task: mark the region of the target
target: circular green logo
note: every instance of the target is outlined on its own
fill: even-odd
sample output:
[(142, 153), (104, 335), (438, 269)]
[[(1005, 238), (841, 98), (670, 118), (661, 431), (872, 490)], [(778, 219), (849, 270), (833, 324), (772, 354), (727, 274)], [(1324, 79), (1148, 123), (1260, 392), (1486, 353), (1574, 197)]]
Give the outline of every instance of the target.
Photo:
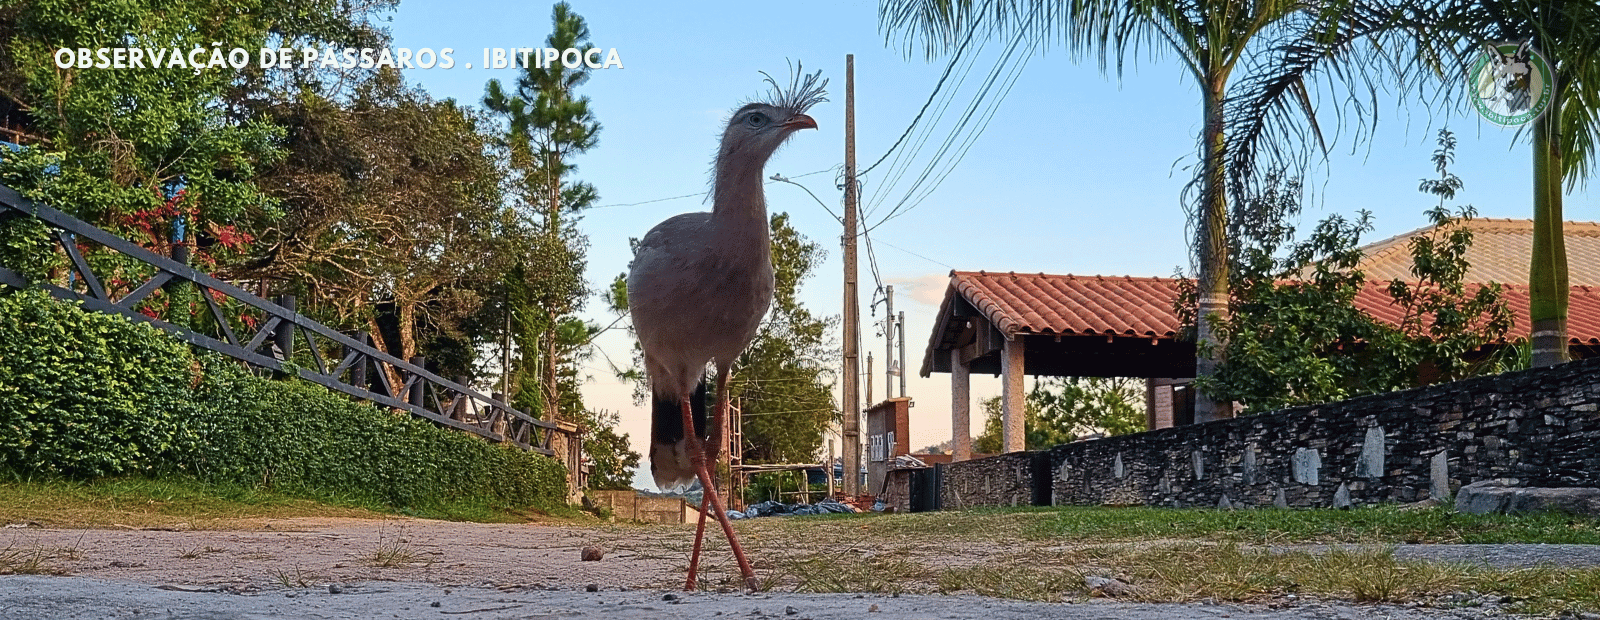
[(1502, 126), (1518, 126), (1534, 120), (1546, 110), (1552, 98), (1553, 84), (1552, 73), (1544, 57), (1532, 48), (1531, 41), (1519, 43), (1483, 44), (1484, 52), (1474, 63), (1469, 71), (1469, 97), (1478, 113), (1489, 121)]

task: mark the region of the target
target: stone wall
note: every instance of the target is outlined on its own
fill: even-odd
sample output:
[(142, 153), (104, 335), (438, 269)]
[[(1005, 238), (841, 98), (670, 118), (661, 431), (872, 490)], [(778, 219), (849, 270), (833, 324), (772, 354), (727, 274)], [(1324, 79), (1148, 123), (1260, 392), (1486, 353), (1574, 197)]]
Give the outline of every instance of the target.
[(1036, 486), (1048, 483), (1048, 476), (1038, 476), (1047, 453), (1041, 452), (1016, 452), (986, 458), (951, 463), (945, 466), (941, 500), (943, 509), (952, 510), (983, 506), (1025, 506), (1035, 504)]
[[(1051, 504), (1095, 504), (1179, 506), (1336, 506), (1409, 501), (1450, 495), (1462, 485), (1485, 479), (1507, 479), (1530, 486), (1600, 486), (1600, 357), (1549, 368), (1512, 373), (1257, 415), (1059, 446), (1046, 453), (1051, 473)], [(950, 465), (944, 497), (945, 509), (982, 505), (1015, 505), (1035, 478), (1022, 463), (1028, 452)]]

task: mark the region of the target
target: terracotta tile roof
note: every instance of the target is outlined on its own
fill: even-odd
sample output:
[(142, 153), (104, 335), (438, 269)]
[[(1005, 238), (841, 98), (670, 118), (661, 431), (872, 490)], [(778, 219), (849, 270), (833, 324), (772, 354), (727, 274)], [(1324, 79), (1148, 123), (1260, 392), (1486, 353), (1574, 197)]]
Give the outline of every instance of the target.
[[(1465, 279), (1469, 282), (1495, 282), (1526, 285), (1529, 271), (1529, 258), (1532, 254), (1532, 220), (1514, 219), (1476, 218), (1464, 224), (1474, 232), (1474, 239), (1466, 257), (1471, 267)], [(1568, 256), (1569, 284), (1573, 286), (1600, 286), (1600, 222), (1564, 222), (1563, 229), (1566, 251)], [(1409, 241), (1412, 237), (1425, 234), (1438, 234), (1437, 228), (1429, 226), (1362, 247), (1366, 256), (1359, 265), (1369, 279), (1379, 281), (1412, 280)]]
[[(975, 272), (954, 271), (941, 314), (949, 312), (951, 295), (959, 293), (1004, 334), (1063, 335), (1121, 335), (1151, 338), (1174, 338), (1180, 326), (1172, 307), (1177, 294), (1177, 279)], [(1568, 331), (1571, 344), (1600, 345), (1600, 287), (1573, 286), (1570, 293)], [(1356, 305), (1378, 319), (1396, 325), (1404, 316), (1386, 292), (1387, 283), (1373, 282), (1357, 296)], [(1516, 316), (1512, 337), (1526, 337), (1529, 331), (1528, 292), (1526, 285), (1506, 285), (1506, 300)]]
[(1002, 332), (1009, 335), (1018, 333), (1060, 335), (1119, 334), (1152, 337), (1174, 337), (1179, 323), (1171, 304), (1177, 293), (1177, 279), (1147, 278), (972, 272), (952, 272), (951, 288), (961, 294)]

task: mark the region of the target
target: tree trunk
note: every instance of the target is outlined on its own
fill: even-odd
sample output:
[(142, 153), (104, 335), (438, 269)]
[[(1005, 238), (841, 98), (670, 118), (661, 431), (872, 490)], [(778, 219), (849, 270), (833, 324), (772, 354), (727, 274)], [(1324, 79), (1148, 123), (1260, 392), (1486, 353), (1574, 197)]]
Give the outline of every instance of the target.
[[(1213, 376), (1224, 360), (1225, 337), (1217, 331), (1217, 324), (1229, 315), (1229, 272), (1226, 234), (1227, 208), (1224, 169), (1225, 150), (1223, 100), (1225, 80), (1217, 79), (1206, 85), (1203, 90), (1205, 121), (1202, 138), (1204, 146), (1204, 181), (1200, 219), (1195, 240), (1198, 259), (1196, 376), (1201, 377)], [(1195, 423), (1204, 422), (1233, 416), (1232, 404), (1217, 401), (1202, 393), (1197, 393), (1195, 403)]]
[(1567, 338), (1567, 323), (1569, 288), (1567, 260), (1564, 243), (1562, 203), (1563, 160), (1559, 130), (1560, 89), (1556, 88), (1556, 97), (1544, 114), (1534, 121), (1533, 134), (1534, 207), (1533, 242), (1529, 281), (1532, 363), (1534, 367), (1550, 366), (1568, 361)]
[[(557, 307), (553, 305), (547, 308), (547, 321), (544, 338), (545, 344), (544, 384), (545, 418), (548, 422), (560, 420), (560, 401), (557, 380), (557, 347), (558, 325), (561, 313)], [(547, 203), (547, 233), (552, 248), (561, 243), (561, 223), (559, 210), (561, 206), (560, 188), (562, 175), (559, 169), (562, 160), (559, 153), (552, 148), (547, 157), (546, 167)]]

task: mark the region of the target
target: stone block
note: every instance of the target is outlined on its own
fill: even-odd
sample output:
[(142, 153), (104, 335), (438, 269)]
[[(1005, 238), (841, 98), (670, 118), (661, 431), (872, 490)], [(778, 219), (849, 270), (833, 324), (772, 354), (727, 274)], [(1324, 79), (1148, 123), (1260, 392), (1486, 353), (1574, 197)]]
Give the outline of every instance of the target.
[(1351, 503), (1350, 490), (1345, 483), (1341, 483), (1334, 493), (1333, 500), (1333, 507), (1337, 509), (1344, 509), (1351, 508), (1353, 504)]
[(1385, 457), (1386, 453), (1384, 428), (1374, 426), (1367, 429), (1360, 455), (1358, 459), (1356, 471), (1357, 476), (1372, 478), (1382, 477), (1385, 472)]
[(1502, 480), (1485, 480), (1472, 483), (1461, 488), (1456, 497), (1456, 511), (1471, 514), (1501, 513), (1512, 514), (1552, 511), (1588, 516), (1600, 516), (1600, 488), (1586, 487), (1568, 487), (1562, 488), (1513, 486)]
[(1253, 485), (1256, 481), (1257, 460), (1256, 455), (1256, 449), (1254, 444), (1247, 444), (1242, 457), (1243, 481), (1245, 485)]
[(1319, 452), (1314, 449), (1300, 448), (1295, 451), (1292, 460), (1292, 471), (1293, 479), (1299, 483), (1315, 486), (1319, 484), (1321, 461)]
[(1194, 477), (1195, 480), (1201, 480), (1205, 479), (1203, 456), (1202, 450), (1194, 450), (1192, 453), (1192, 461)]

